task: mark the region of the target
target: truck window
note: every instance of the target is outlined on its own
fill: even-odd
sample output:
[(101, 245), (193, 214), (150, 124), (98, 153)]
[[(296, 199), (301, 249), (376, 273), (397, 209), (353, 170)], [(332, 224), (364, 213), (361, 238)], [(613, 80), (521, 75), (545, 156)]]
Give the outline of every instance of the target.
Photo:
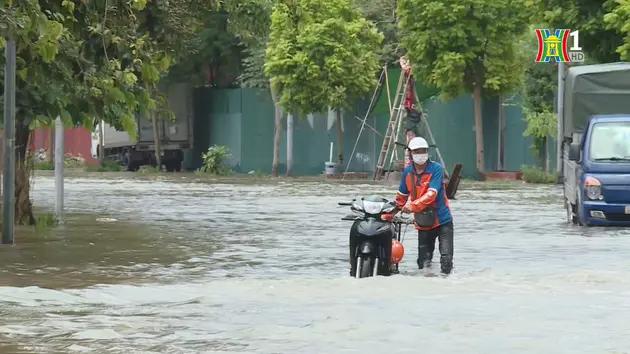
[(630, 122), (601, 122), (594, 124), (591, 134), (589, 154), (590, 161), (614, 159), (612, 160), (626, 159), (630, 158)]

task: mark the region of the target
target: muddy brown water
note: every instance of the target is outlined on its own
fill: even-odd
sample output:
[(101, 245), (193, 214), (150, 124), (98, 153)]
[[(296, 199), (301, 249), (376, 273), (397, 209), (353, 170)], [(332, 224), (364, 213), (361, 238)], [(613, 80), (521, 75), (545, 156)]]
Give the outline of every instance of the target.
[[(370, 193), (392, 196), (396, 188), (385, 186), (287, 182), (259, 184), (232, 184), (174, 183), (167, 180), (133, 180), (121, 177), (113, 179), (71, 178), (66, 183), (66, 205), (70, 215), (66, 224), (43, 235), (20, 232), (16, 247), (0, 247), (0, 353), (484, 353), (621, 353), (630, 351), (630, 231), (622, 229), (580, 228), (566, 225), (558, 188), (549, 186), (491, 190), (462, 190), (452, 204), (456, 233), (455, 273), (447, 278), (436, 277), (438, 269), (415, 270), (416, 240), (411, 229), (405, 235), (406, 255), (401, 265), (402, 275), (359, 280), (348, 278), (347, 245), (349, 222), (338, 220), (347, 211), (335, 203)], [(37, 177), (33, 196), (37, 206), (52, 207), (54, 194), (52, 177)], [(117, 221), (95, 221), (96, 213)]]

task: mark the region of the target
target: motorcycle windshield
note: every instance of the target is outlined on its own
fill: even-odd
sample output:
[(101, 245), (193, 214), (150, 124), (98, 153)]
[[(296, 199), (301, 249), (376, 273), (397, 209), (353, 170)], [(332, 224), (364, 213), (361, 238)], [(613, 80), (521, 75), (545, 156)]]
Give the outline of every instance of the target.
[(369, 214), (374, 215), (380, 214), (382, 210), (385, 205), (385, 203), (381, 202), (377, 202), (364, 200), (363, 203), (363, 208), (365, 212), (365, 213)]

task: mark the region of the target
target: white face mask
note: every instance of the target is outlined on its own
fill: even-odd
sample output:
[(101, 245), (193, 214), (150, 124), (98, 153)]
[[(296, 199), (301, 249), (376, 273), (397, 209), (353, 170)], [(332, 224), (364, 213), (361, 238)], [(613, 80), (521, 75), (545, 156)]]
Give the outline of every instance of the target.
[(414, 163), (421, 165), (427, 162), (428, 158), (428, 153), (423, 153), (425, 154), (412, 154), (412, 156)]

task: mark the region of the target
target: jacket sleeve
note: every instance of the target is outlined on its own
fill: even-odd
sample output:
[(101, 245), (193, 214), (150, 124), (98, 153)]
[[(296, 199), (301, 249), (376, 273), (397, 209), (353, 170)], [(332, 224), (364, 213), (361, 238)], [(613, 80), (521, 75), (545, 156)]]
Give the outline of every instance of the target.
[(440, 164), (434, 163), (435, 168), (431, 172), (431, 177), (429, 181), (429, 185), (427, 191), (419, 198), (411, 202), (411, 207), (410, 207), (413, 212), (419, 212), (423, 210), (434, 202), (437, 196), (439, 191), (443, 188), (443, 169)]
[(394, 199), (395, 202), (398, 208), (402, 208), (406, 203), (408, 199), (409, 195), (409, 191), (407, 187), (406, 181), (407, 173), (406, 171), (403, 171), (401, 180), (398, 191)]

